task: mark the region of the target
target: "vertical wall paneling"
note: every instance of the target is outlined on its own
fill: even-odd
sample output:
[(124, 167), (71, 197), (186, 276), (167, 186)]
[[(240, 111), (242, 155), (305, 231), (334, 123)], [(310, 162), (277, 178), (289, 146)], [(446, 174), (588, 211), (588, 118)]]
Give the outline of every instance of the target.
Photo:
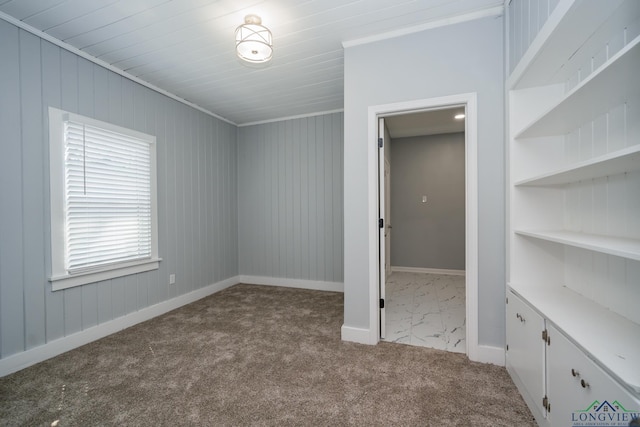
[(35, 314), (25, 316), (25, 337), (26, 349), (32, 348), (45, 339), (45, 293), (43, 287), (42, 277), (45, 273), (44, 256), (44, 204), (42, 196), (44, 184), (43, 174), (44, 154), (42, 149), (43, 128), (32, 124), (42, 122), (42, 111), (40, 107), (42, 103), (41, 77), (39, 71), (41, 67), (40, 38), (20, 30), (20, 90), (22, 101), (20, 116), (22, 143), (22, 176), (23, 188), (35, 188), (34, 192), (23, 192), (23, 209), (24, 223), (33, 225), (23, 228), (23, 260), (29, 253), (40, 253), (41, 256), (27, 262), (23, 262), (24, 294), (25, 312)]
[(158, 210), (165, 214), (158, 216), (158, 232), (159, 246), (165, 249), (165, 258), (160, 265), (160, 269), (157, 273), (155, 281), (157, 290), (156, 297), (151, 303), (157, 303), (169, 299), (169, 286), (168, 280), (169, 270), (168, 255), (170, 244), (167, 237), (169, 213), (167, 209), (168, 179), (169, 172), (167, 166), (168, 149), (167, 144), (167, 118), (165, 115), (165, 103), (162, 102), (162, 96), (155, 93), (152, 101), (155, 106), (156, 151), (157, 159), (157, 169), (166, 171), (157, 175), (158, 199)]
[[(113, 122), (115, 119), (111, 117), (112, 111), (116, 109), (119, 111), (119, 100), (120, 92), (119, 87), (120, 76), (114, 76), (118, 84), (112, 83), (111, 75), (107, 70), (93, 64), (94, 94), (94, 118), (108, 122)], [(97, 284), (97, 292), (96, 296), (97, 310), (97, 323), (101, 324), (113, 318), (112, 299), (112, 280), (107, 280)], [(114, 95), (111, 94), (111, 90), (114, 84), (117, 88)], [(111, 104), (118, 104), (114, 106)]]
[[(227, 268), (227, 274), (237, 274), (239, 270), (238, 241), (238, 217), (237, 213), (238, 199), (238, 185), (237, 183), (238, 169), (236, 162), (228, 162), (230, 168), (228, 177), (230, 182), (229, 187), (229, 198), (230, 202), (227, 208), (228, 217), (230, 217), (227, 237), (229, 247), (231, 251), (227, 252), (228, 260), (224, 264)], [(230, 158), (237, 158), (238, 148), (237, 142), (238, 140), (238, 131), (236, 127), (224, 122), (226, 133), (225, 139)], [(232, 256), (228, 256), (231, 252)]]
[[(46, 336), (44, 342), (49, 342), (64, 336), (64, 292), (51, 292), (51, 284), (46, 281), (46, 276), (51, 270), (51, 258), (50, 231), (50, 222), (48, 218), (50, 213), (49, 202), (49, 192), (47, 187), (49, 171), (49, 155), (47, 138), (43, 138), (41, 148), (44, 155), (43, 191), (44, 237), (44, 251), (45, 271), (40, 279), (45, 287), (45, 304)], [(48, 135), (47, 105), (61, 105), (61, 59), (60, 48), (48, 42), (41, 40), (41, 63), (42, 69), (41, 76), (42, 86), (41, 127), (42, 135)], [(3, 283), (0, 279), (0, 288)]]
[(301, 126), (299, 139), (301, 148), (300, 158), (301, 170), (301, 209), (300, 213), (301, 221), (301, 256), (301, 278), (310, 279), (310, 250), (309, 246), (310, 214), (310, 194), (308, 190), (310, 183), (309, 174), (307, 173), (309, 169), (309, 154), (310, 148), (308, 134), (308, 120), (301, 120), (300, 124)]
[[(168, 141), (176, 141), (176, 119), (175, 114), (168, 114), (172, 109), (172, 105), (167, 105), (164, 116), (166, 133), (165, 138), (160, 144), (166, 147), (165, 171), (166, 183), (164, 194), (174, 194), (172, 200), (165, 196), (164, 214), (159, 217), (166, 217), (166, 228), (165, 230), (166, 242), (162, 256), (168, 258), (162, 262), (166, 264), (167, 274), (176, 274), (178, 261), (177, 250), (177, 244), (175, 232), (177, 228), (177, 220), (176, 199), (177, 191), (176, 178), (177, 174), (176, 169), (177, 165), (176, 144), (168, 144)], [(177, 296), (177, 282), (183, 278), (176, 276), (176, 284), (168, 285), (168, 297), (171, 298)]]
[(21, 158), (20, 109), (16, 108), (20, 101), (19, 52), (19, 31), (14, 27), (0, 22), (0, 58), (0, 73), (3, 77), (0, 81), (0, 125), (3, 140), (2, 147), (3, 152), (0, 158), (0, 232), (0, 281), (13, 285), (0, 288), (0, 322), (4, 325), (12, 324), (12, 327), (3, 329), (0, 335), (0, 352), (4, 356), (24, 349), (23, 289), (19, 284), (23, 283), (22, 255), (23, 250), (22, 235), (22, 188)]
[(196, 267), (200, 265), (204, 266), (203, 247), (203, 236), (200, 231), (203, 226), (202, 218), (203, 216), (202, 209), (204, 205), (204, 168), (202, 163), (204, 144), (204, 134), (201, 120), (203, 115), (199, 114), (194, 117), (194, 129), (195, 135), (194, 140), (197, 142), (193, 154), (195, 174), (196, 178), (193, 183), (194, 191), (194, 258), (193, 256), (195, 278), (194, 283), (197, 287), (203, 286), (205, 282), (205, 269)]
[[(343, 218), (343, 182), (344, 178), (343, 173), (344, 169), (343, 154), (343, 146), (340, 142), (343, 140), (344, 119), (344, 115), (339, 115), (334, 122), (333, 131), (333, 139), (334, 143), (332, 168), (333, 166), (333, 196), (334, 202), (333, 218)], [(333, 254), (334, 281), (343, 281), (343, 250), (344, 246), (343, 243), (344, 233), (342, 220), (333, 220), (333, 232), (336, 237)]]
[(559, 0), (511, 0), (508, 6), (509, 24), (509, 71), (512, 71), (525, 53), (559, 2)]
[[(79, 111), (79, 104), (80, 80), (78, 75), (79, 69), (78, 63), (80, 58), (73, 54), (61, 49), (61, 108), (68, 111)], [(82, 290), (80, 287), (64, 289), (64, 311), (65, 315), (64, 322), (64, 327), (65, 335), (69, 335), (82, 330)]]
[(293, 124), (291, 120), (284, 122), (285, 130), (285, 138), (284, 136), (285, 146), (284, 150), (285, 158), (285, 164), (286, 174), (285, 173), (286, 190), (286, 270), (285, 270), (287, 277), (294, 277), (293, 266), (294, 257), (293, 250), (293, 234), (294, 226), (293, 219), (294, 215), (293, 198)]
[[(207, 169), (206, 180), (209, 185), (207, 195), (207, 206), (212, 206), (214, 198), (213, 195), (216, 187), (214, 184), (214, 176), (215, 168), (213, 167), (213, 163), (215, 148), (214, 144), (206, 144), (207, 154), (206, 162), (208, 166)], [(213, 255), (215, 244), (214, 238), (209, 238), (207, 241), (207, 262), (210, 266), (208, 273), (209, 277), (212, 277), (214, 273), (213, 266)], [(211, 212), (207, 212), (206, 218), (207, 228), (207, 234), (211, 237), (211, 234), (215, 229), (214, 223), (215, 219)], [(210, 136), (209, 140), (217, 140), (217, 125), (214, 123), (210, 123), (208, 130)]]
[[(186, 271), (185, 266), (185, 228), (184, 189), (184, 142), (176, 147), (175, 152), (175, 169), (176, 173), (175, 180), (175, 199), (173, 208), (175, 209), (176, 233), (173, 240), (176, 247), (176, 257), (177, 259), (175, 271), (176, 277), (176, 282), (175, 286), (178, 294), (185, 292)], [(175, 134), (176, 140), (184, 141), (185, 131), (184, 117), (182, 117), (182, 112), (178, 105), (174, 103), (175, 113)]]
[(333, 282), (342, 282), (342, 155), (343, 151), (342, 112), (244, 127), (238, 131), (238, 208), (238, 246), (241, 274), (268, 277)]
[(317, 172), (318, 167), (316, 155), (317, 146), (316, 119), (311, 117), (308, 121), (307, 136), (308, 134), (308, 166), (309, 188), (308, 186), (309, 202), (309, 274), (310, 278), (317, 277), (317, 255), (318, 249), (317, 220), (318, 215)]
[(278, 165), (278, 215), (278, 251), (279, 255), (278, 260), (278, 271), (282, 272), (286, 277), (286, 261), (287, 253), (286, 242), (288, 226), (287, 225), (286, 186), (287, 182), (286, 147), (285, 133), (284, 131), (286, 122), (277, 122), (278, 134), (278, 153), (277, 157)]
[[(231, 277), (238, 276), (238, 203), (236, 127), (168, 98), (0, 20), (0, 94), (0, 126), (2, 133), (0, 160), (0, 314), (0, 359), (14, 355)], [(52, 292), (48, 277), (51, 271), (48, 116), (50, 106), (156, 135), (159, 251), (162, 261), (158, 270)], [(176, 273), (176, 285), (168, 285), (169, 273)]]
[(325, 227), (325, 172), (324, 165), (325, 161), (324, 156), (324, 141), (324, 120), (320, 120), (320, 117), (316, 117), (316, 137), (315, 141), (316, 163), (316, 199), (317, 203), (316, 207), (317, 215), (316, 229), (317, 247), (316, 260), (317, 268), (317, 275), (325, 275), (324, 262), (324, 254), (325, 233), (323, 231)]
[[(157, 123), (158, 107), (160, 103), (160, 95), (151, 91), (146, 91), (144, 95), (146, 104), (150, 107), (145, 110), (145, 132), (156, 136), (156, 169), (161, 161), (158, 156), (158, 148), (157, 139), (163, 137), (160, 135), (161, 130)], [(161, 280), (160, 272), (164, 272), (165, 265), (161, 263), (160, 268), (143, 275), (147, 281), (146, 285), (147, 289), (147, 304), (150, 306), (158, 303), (162, 301), (160, 297), (160, 290), (165, 287), (165, 281)], [(160, 226), (158, 223), (158, 238), (160, 241)], [(156, 200), (157, 206), (162, 206), (160, 201)], [(157, 191), (157, 196), (159, 199), (161, 192)], [(156, 175), (156, 181), (159, 181), (160, 176)], [(164, 277), (168, 277), (165, 272)]]
[[(293, 235), (291, 245), (293, 251), (292, 268), (292, 277), (301, 277), (302, 270), (301, 263), (301, 235), (302, 231), (301, 224), (301, 179), (292, 179), (292, 215)], [(301, 150), (300, 143), (295, 143), (292, 141), (300, 141), (300, 121), (292, 121), (291, 146), (290, 151), (292, 158), (292, 177), (301, 177), (301, 171), (300, 152)]]
[[(272, 123), (268, 125), (269, 134), (260, 135), (266, 155), (271, 160), (264, 168), (264, 172), (271, 184), (267, 192), (271, 194), (270, 205), (270, 215), (265, 218), (264, 231), (267, 235), (267, 245), (269, 245), (269, 255), (265, 260), (266, 271), (270, 271), (270, 276), (278, 276), (279, 261), (278, 238), (279, 229), (278, 204), (278, 179), (279, 175), (277, 135), (277, 124)], [(273, 143), (267, 138), (275, 138)], [(257, 157), (256, 162), (261, 161)], [(259, 268), (263, 267), (258, 265)]]
[(194, 244), (194, 215), (195, 211), (194, 207), (194, 173), (197, 173), (197, 169), (194, 169), (194, 154), (195, 138), (192, 118), (187, 113), (186, 108), (181, 106), (185, 123), (184, 135), (185, 137), (183, 165), (185, 171), (190, 171), (193, 173), (185, 173), (183, 191), (185, 195), (184, 202), (185, 234), (184, 232), (185, 246), (184, 258), (185, 266), (185, 279), (186, 291), (191, 291), (194, 287), (194, 283), (196, 279), (194, 272), (195, 267), (194, 263), (195, 251), (187, 251), (187, 247)]
[[(214, 245), (213, 248), (213, 259), (218, 260), (222, 257), (222, 231), (220, 228), (220, 216), (213, 215), (214, 222), (213, 223), (213, 227), (215, 231), (212, 236)], [(221, 182), (223, 175), (221, 169), (223, 167), (222, 156), (222, 149), (221, 145), (216, 143), (213, 148), (213, 156), (212, 161), (214, 166), (213, 183)], [(220, 206), (221, 188), (215, 184), (212, 196), (212, 205), (216, 207)], [(222, 130), (218, 128), (218, 135), (222, 134)]]
[[(151, 108), (146, 99), (147, 90), (142, 86), (135, 84), (133, 94), (134, 109), (133, 114), (133, 129), (143, 132), (150, 132), (146, 125), (146, 110)], [(150, 274), (145, 273), (136, 275), (137, 283), (137, 309), (145, 308), (148, 304), (148, 278)]]
[[(98, 85), (94, 83), (94, 64), (83, 58), (77, 58), (78, 70), (78, 112), (89, 117), (96, 117), (95, 112), (95, 106), (96, 102), (95, 91)], [(97, 288), (98, 284), (92, 283), (80, 288), (82, 302), (79, 307), (81, 310), (81, 324), (80, 329), (85, 329), (94, 326), (98, 323), (98, 315)]]

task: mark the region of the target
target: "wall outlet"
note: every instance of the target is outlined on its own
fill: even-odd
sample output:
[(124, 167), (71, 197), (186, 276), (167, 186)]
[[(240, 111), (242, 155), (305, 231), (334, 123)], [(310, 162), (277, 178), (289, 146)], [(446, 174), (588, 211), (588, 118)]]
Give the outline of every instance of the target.
[(169, 284), (172, 285), (176, 283), (176, 281), (175, 274), (170, 274), (169, 277)]

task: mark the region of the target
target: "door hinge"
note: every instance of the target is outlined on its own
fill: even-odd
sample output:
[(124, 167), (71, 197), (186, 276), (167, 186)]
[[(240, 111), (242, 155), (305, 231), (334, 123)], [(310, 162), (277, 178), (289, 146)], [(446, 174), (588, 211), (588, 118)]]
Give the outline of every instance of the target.
[(549, 344), (550, 346), (550, 335), (547, 329), (546, 329), (542, 331), (542, 340), (546, 342), (548, 346)]
[(380, 229), (384, 228), (384, 221), (381, 217), (379, 220), (379, 228), (382, 228)]
[(506, 297), (506, 304), (510, 303), (509, 302), (508, 297)]
[(509, 346), (507, 343), (506, 348), (506, 350), (509, 351)]
[(550, 412), (550, 403), (548, 397), (545, 395), (542, 401), (543, 407), (547, 410), (545, 411)]
[(385, 308), (385, 300), (381, 298), (379, 301), (381, 303), (379, 304), (381, 309)]
[(378, 138), (378, 146), (379, 148), (383, 148), (383, 140), (384, 142), (383, 138)]

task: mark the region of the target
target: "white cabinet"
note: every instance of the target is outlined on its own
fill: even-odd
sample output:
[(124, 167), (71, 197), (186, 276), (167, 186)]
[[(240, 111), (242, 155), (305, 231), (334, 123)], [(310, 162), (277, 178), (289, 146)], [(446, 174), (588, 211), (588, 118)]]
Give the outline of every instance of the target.
[[(522, 48), (522, 38), (510, 20), (517, 15), (520, 24), (526, 21), (536, 0), (513, 0), (508, 5), (507, 22), (509, 38), (507, 58), (521, 58), (517, 64), (510, 64), (511, 73), (506, 83), (508, 140), (508, 288), (558, 333), (575, 354), (574, 360), (584, 360), (588, 368), (603, 375), (603, 386), (570, 392), (575, 377), (564, 380), (566, 368), (553, 343), (547, 348), (544, 385), (552, 410), (547, 414), (538, 396), (525, 397), (540, 423), (555, 425), (573, 425), (559, 420), (561, 411), (572, 411), (580, 392), (601, 402), (617, 399), (608, 395), (609, 386), (635, 399), (640, 397), (640, 191), (640, 10), (640, 0), (560, 0), (555, 8), (549, 8), (547, 18), (522, 54), (513, 54), (514, 43)], [(530, 333), (538, 353), (541, 339), (529, 330), (517, 335), (519, 319), (507, 316), (508, 367), (524, 395), (540, 388), (539, 377), (532, 378), (523, 364), (534, 364), (510, 353), (514, 342), (525, 349), (524, 336)]]
[(601, 425), (627, 425), (634, 416), (640, 415), (640, 400), (636, 399), (627, 391), (614, 381), (601, 369), (554, 327), (550, 325), (547, 329), (550, 343), (547, 347), (547, 391), (549, 410), (547, 418), (552, 426), (569, 426), (577, 424), (583, 425), (588, 422), (597, 422)]
[(576, 345), (548, 319), (542, 316), (517, 295), (510, 290), (507, 295), (507, 338), (506, 361), (507, 369), (539, 425), (556, 427), (573, 426), (625, 426), (635, 417), (640, 417), (640, 399), (602, 369), (599, 365), (589, 358), (589, 354)]
[(534, 406), (543, 418), (546, 411), (542, 404), (542, 400), (545, 393), (545, 354), (544, 343), (540, 338), (545, 325), (542, 317), (513, 294), (509, 294), (507, 298), (507, 341), (506, 364), (507, 368), (517, 382), (518, 386), (529, 406)]

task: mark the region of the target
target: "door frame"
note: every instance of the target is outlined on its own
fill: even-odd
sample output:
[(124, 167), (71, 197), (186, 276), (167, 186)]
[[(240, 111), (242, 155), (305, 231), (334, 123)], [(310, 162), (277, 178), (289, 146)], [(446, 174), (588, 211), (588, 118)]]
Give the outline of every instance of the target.
[(378, 219), (380, 202), (379, 198), (378, 135), (378, 119), (386, 116), (399, 115), (434, 109), (438, 109), (456, 106), (465, 106), (465, 245), (466, 321), (466, 353), (470, 360), (479, 360), (478, 337), (478, 202), (477, 115), (477, 94), (472, 92), (461, 94), (372, 106), (368, 109), (368, 175), (369, 248), (369, 282), (370, 342), (374, 344), (380, 342), (380, 312), (379, 308), (380, 294), (379, 284), (381, 267), (379, 257), (379, 247), (380, 243)]

